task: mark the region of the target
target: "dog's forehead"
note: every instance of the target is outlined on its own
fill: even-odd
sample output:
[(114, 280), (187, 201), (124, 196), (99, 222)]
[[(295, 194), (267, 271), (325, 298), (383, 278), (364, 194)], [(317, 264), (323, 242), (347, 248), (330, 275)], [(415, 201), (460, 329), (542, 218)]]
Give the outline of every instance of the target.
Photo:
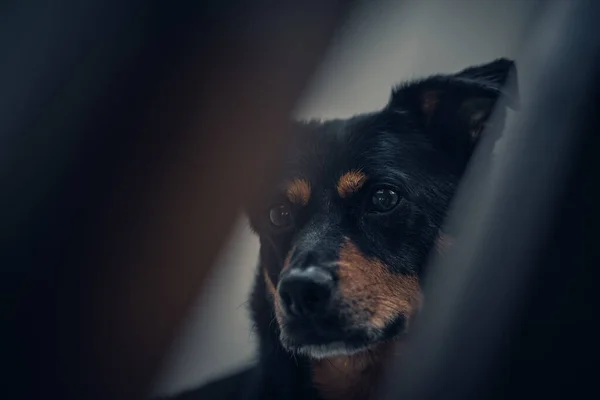
[(341, 177), (351, 174), (353, 179), (358, 179), (362, 176), (367, 176), (371, 179), (383, 179), (387, 177), (411, 175), (426, 166), (434, 152), (426, 137), (412, 128), (409, 120), (396, 119), (391, 121), (379, 114), (368, 114), (345, 120), (340, 120), (304, 126), (298, 135), (289, 158), (285, 181), (303, 179), (314, 189), (331, 189), (337, 186)]

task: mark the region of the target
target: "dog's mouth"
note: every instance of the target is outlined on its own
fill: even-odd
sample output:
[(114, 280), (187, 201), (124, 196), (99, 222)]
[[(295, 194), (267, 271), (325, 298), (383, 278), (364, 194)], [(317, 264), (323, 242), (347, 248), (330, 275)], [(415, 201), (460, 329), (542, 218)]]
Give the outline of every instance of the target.
[(371, 349), (384, 342), (399, 339), (407, 333), (407, 317), (399, 315), (382, 328), (376, 327), (364, 322), (351, 320), (342, 314), (316, 319), (310, 319), (283, 317), (279, 319), (280, 333), (280, 342), (285, 349), (293, 353), (306, 356), (310, 358), (317, 359), (346, 355), (353, 355)]

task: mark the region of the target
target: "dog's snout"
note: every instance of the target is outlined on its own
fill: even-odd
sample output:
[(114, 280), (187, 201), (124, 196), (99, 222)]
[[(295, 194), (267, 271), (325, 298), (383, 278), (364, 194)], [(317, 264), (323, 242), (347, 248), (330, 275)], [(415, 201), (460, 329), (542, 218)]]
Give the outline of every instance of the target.
[(334, 281), (332, 273), (324, 268), (313, 266), (303, 269), (292, 269), (281, 279), (278, 291), (284, 307), (285, 311), (291, 315), (298, 317), (308, 317), (317, 316), (327, 311), (331, 301), (334, 285)]

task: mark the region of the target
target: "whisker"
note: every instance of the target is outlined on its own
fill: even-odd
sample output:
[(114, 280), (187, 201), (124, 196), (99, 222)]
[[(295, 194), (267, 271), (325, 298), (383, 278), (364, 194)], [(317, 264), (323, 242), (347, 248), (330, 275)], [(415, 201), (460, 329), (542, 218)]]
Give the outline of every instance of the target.
[(238, 310), (243, 306), (247, 306), (249, 304), (250, 300), (247, 300), (243, 302), (236, 307), (236, 310)]

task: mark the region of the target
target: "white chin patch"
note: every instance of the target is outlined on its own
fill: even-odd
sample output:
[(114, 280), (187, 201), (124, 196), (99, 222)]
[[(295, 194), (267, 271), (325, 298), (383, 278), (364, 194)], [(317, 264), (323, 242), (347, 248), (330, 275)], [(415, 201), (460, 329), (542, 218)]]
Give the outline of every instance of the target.
[(367, 347), (350, 347), (342, 342), (332, 342), (332, 343), (321, 345), (307, 345), (288, 350), (290, 350), (298, 354), (306, 356), (315, 359), (322, 359), (331, 357), (352, 355), (363, 351), (367, 349)]

